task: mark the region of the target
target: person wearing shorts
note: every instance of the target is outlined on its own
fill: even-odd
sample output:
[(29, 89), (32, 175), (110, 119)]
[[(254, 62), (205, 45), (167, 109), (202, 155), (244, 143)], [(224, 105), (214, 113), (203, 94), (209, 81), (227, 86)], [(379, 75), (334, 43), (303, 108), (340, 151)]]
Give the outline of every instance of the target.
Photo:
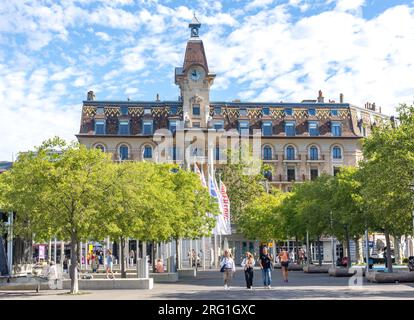
[(286, 247), (283, 247), (281, 252), (279, 254), (279, 258), (281, 265), (282, 277), (283, 275), (284, 282), (288, 282), (288, 272), (289, 258), (289, 254), (286, 250)]

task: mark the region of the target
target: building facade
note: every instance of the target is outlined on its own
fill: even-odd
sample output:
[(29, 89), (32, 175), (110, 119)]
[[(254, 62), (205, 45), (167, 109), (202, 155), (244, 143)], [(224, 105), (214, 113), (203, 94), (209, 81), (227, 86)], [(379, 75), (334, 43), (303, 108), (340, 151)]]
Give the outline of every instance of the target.
[[(165, 128), (176, 134), (180, 133), (233, 131), (247, 133), (251, 138), (255, 130), (261, 130), (261, 155), (263, 162), (270, 165), (271, 170), (266, 173), (269, 184), (282, 190), (289, 191), (293, 183), (314, 179), (323, 173), (334, 174), (343, 166), (356, 166), (361, 158), (361, 138), (369, 135), (373, 125), (385, 118), (374, 104), (367, 104), (362, 108), (345, 102), (344, 95), (339, 94), (339, 102), (325, 100), (320, 90), (315, 100), (304, 100), (300, 102), (272, 102), (210, 101), (210, 89), (214, 87), (215, 75), (209, 68), (203, 42), (199, 36), (200, 23), (195, 17), (189, 25), (190, 36), (185, 49), (183, 65), (175, 69), (175, 81), (180, 91), (180, 98), (176, 101), (160, 101), (157, 94), (156, 101), (104, 101), (97, 99), (91, 90), (87, 95), (87, 100), (83, 101), (80, 130), (77, 136), (79, 142), (90, 148), (99, 148), (106, 152), (111, 153), (114, 161), (137, 161), (148, 160), (157, 161), (154, 151), (158, 143), (154, 137), (156, 130)], [(227, 238), (230, 247), (235, 248), (236, 258), (244, 248), (253, 249), (256, 243), (244, 240), (239, 234)], [(184, 154), (188, 145), (183, 146), (173, 145), (168, 160), (186, 165)], [(205, 166), (209, 147), (206, 145), (190, 150), (200, 164)], [(219, 159), (223, 149), (218, 143), (214, 151), (214, 160)], [(330, 249), (325, 247), (326, 255), (330, 255)], [(208, 168), (204, 167), (204, 172), (208, 172)], [(331, 242), (326, 241), (326, 246)]]

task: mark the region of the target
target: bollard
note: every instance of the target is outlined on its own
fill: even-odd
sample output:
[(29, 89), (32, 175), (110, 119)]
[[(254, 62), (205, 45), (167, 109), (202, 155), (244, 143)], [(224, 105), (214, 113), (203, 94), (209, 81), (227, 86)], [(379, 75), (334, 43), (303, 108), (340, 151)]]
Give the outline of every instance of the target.
[(149, 278), (149, 266), (147, 262), (148, 260), (148, 256), (145, 258), (138, 258), (136, 268), (137, 266), (137, 272), (138, 278)]
[(176, 272), (175, 261), (175, 255), (168, 257), (167, 260), (167, 272), (170, 273)]

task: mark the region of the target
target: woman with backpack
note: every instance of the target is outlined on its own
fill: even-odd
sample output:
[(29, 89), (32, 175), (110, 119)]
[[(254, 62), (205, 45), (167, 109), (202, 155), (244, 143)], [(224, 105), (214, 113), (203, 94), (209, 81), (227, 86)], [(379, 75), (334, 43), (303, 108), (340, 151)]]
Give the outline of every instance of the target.
[(246, 283), (247, 289), (252, 290), (253, 278), (253, 268), (255, 264), (255, 261), (253, 256), (250, 252), (246, 252), (246, 255), (241, 264), (244, 269)]
[(232, 278), (235, 271), (235, 264), (233, 259), (229, 251), (224, 249), (224, 253), (222, 261), (221, 259), (220, 267), (221, 267), (220, 271), (223, 272), (224, 283), (224, 287), (225, 291), (230, 289), (230, 285), (231, 279)]

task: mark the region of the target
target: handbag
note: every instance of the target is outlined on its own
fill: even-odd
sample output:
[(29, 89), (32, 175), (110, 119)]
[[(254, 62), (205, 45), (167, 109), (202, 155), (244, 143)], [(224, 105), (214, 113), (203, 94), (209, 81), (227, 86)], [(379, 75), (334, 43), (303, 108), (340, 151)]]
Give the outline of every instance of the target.
[(223, 265), (220, 270), (220, 272), (224, 272), (225, 270), (225, 265)]

